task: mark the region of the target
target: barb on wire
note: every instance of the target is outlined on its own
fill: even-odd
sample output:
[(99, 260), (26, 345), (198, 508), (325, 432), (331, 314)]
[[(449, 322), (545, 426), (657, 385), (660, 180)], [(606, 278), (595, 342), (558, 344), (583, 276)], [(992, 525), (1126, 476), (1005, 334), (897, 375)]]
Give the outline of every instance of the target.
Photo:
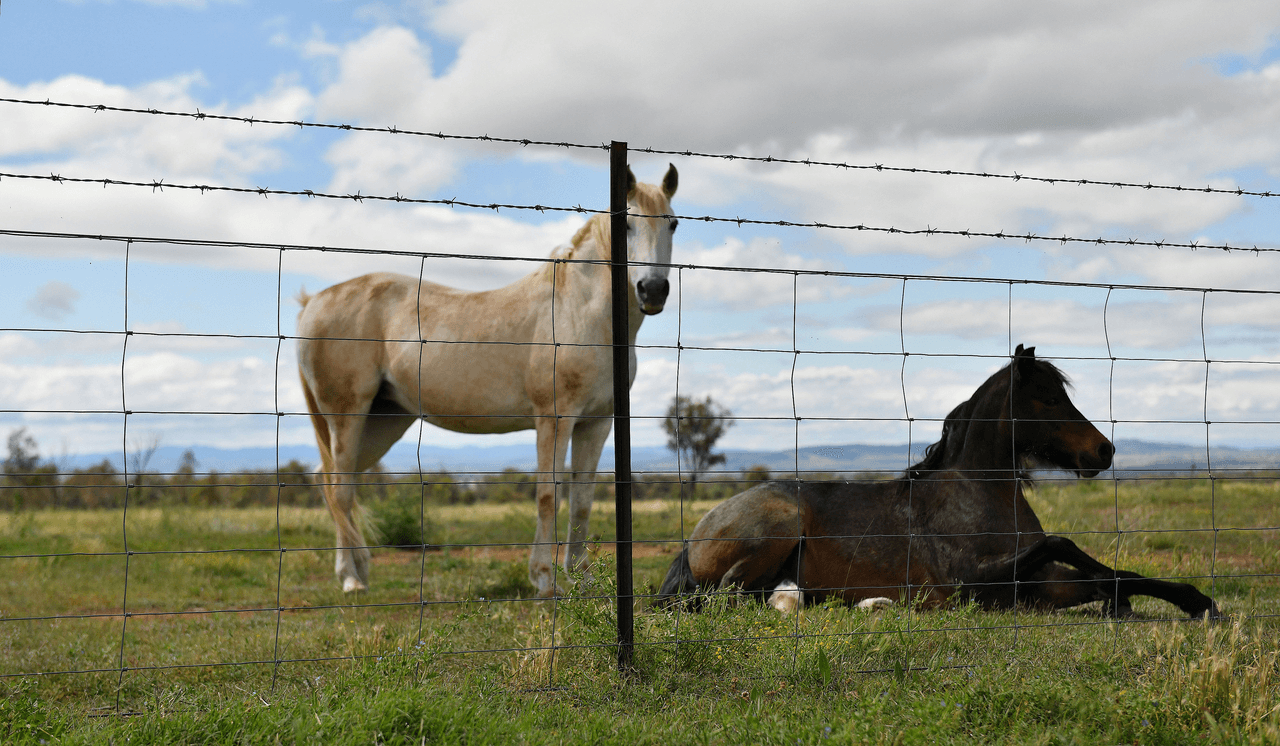
[[(879, 163), (865, 164), (797, 158), (702, 152), (685, 149), (668, 149), (652, 147), (638, 147), (632, 151), (649, 154), (774, 164), (814, 166), (850, 170), (1003, 180), (1015, 183), (1027, 182), (1053, 185), (1057, 184), (1227, 195), (1266, 198), (1280, 197), (1279, 192), (1248, 190), (1241, 187), (1188, 186), (1135, 181), (1053, 177), (1022, 174), (1015, 171), (1010, 173), (897, 166)], [(0, 103), (112, 112), (244, 123), (249, 125), (262, 124), (294, 127), (413, 136), (447, 140), (514, 144), (522, 147), (539, 146), (587, 150), (610, 150), (607, 143), (591, 144), (484, 135), (460, 135), (400, 128), (396, 126), (363, 126), (351, 124), (269, 119), (244, 116), (210, 114), (201, 111), (189, 112), (130, 107), (0, 97)]]
[[(731, 223), (739, 226), (750, 225), (866, 232), (913, 236), (954, 236), (970, 238), (988, 238), (1004, 241), (1075, 243), (1102, 246), (1117, 246), (1165, 248), (1210, 249), (1227, 252), (1280, 253), (1280, 248), (1223, 244), (1203, 244), (1197, 241), (1183, 242), (1129, 238), (1117, 239), (1041, 235), (1030, 232), (1020, 233), (927, 227), (914, 229), (870, 225), (754, 219), (738, 217), (698, 216), (674, 214), (638, 215), (636, 217), (656, 217), (708, 223)], [(102, 178), (68, 177), (55, 174), (43, 175), (0, 172), (0, 179), (7, 178), (120, 186), (149, 187), (154, 191), (164, 188), (205, 192), (220, 192), (268, 195), (302, 196), (359, 202), (369, 201), (441, 205), (499, 211), (499, 209), (568, 212), (587, 214), (609, 214), (608, 210), (585, 208), (580, 205), (569, 207), (491, 203), (476, 203), (453, 199), (410, 198), (399, 195), (334, 194), (309, 190), (281, 190), (258, 187), (240, 187), (200, 184), (163, 184), (159, 181), (143, 182)]]

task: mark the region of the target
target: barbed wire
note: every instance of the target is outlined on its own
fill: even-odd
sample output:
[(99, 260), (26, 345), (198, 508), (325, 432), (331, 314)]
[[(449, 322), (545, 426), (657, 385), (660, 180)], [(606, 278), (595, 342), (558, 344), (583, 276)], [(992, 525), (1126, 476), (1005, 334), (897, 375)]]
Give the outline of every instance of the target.
[(434, 139), (501, 143), (525, 146), (547, 146), (569, 149), (609, 150), (610, 144), (589, 145), (563, 141), (552, 141), (479, 135), (459, 135), (399, 128), (394, 126), (377, 127), (338, 123), (328, 123), (299, 120), (283, 120), (245, 116), (212, 114), (200, 111), (191, 112), (91, 104), (10, 98), (0, 98), (0, 103), (8, 103), (107, 112), (128, 113), (201, 120), (236, 122), (251, 125), (259, 124), (307, 128), (426, 137)]
[[(631, 147), (632, 152), (649, 154), (753, 163), (813, 166), (847, 170), (991, 179), (1004, 181), (1103, 187), (1271, 198), (1280, 197), (1280, 192), (1247, 190), (1239, 186), (1229, 187), (1194, 187), (1150, 182), (1027, 175), (1029, 174), (897, 166), (880, 163), (864, 164), (808, 158), (789, 158), (770, 155), (758, 156), (653, 147)], [(158, 116), (281, 126), (422, 137), (444, 140), (484, 142), (584, 150), (609, 150), (608, 143), (594, 144), (483, 135), (462, 135), (401, 128), (394, 126), (370, 126), (297, 120), (282, 120), (244, 116), (212, 114), (197, 110), (193, 112), (41, 100), (13, 98), (0, 98), (0, 103)]]
[(173, 189), (206, 193), (225, 193), (254, 194), (265, 197), (272, 196), (293, 196), (350, 201), (360, 203), (365, 201), (439, 205), (453, 207), (464, 207), (497, 211), (502, 209), (575, 213), (608, 214), (607, 210), (588, 209), (580, 206), (568, 207), (495, 203), (475, 203), (452, 199), (411, 198), (397, 194), (392, 196), (355, 194), (340, 194), (309, 190), (289, 190), (260, 187), (240, 187), (221, 185), (166, 183), (161, 179), (148, 182), (103, 178), (66, 177), (56, 174), (46, 176), (8, 172), (0, 172), (0, 180), (5, 178), (49, 181), (60, 183), (100, 184), (104, 187), (111, 186), (149, 187), (153, 192)]
[[(1186, 242), (1129, 238), (1125, 239), (1091, 238), (1066, 235), (1056, 236), (1014, 232), (925, 227), (921, 228), (902, 228), (861, 224), (844, 224), (813, 221), (790, 221), (704, 215), (700, 216), (676, 214), (636, 214), (635, 217), (675, 219), (708, 223), (819, 229), (875, 233), (909, 236), (946, 236), (970, 238), (988, 238), (1004, 241), (1013, 241), (1126, 247), (1209, 249), (1227, 252), (1278, 253), (1280, 248), (1209, 243), (1196, 241)], [(312, 190), (293, 190), (201, 184), (164, 183), (162, 179), (149, 182), (103, 178), (67, 177), (57, 174), (43, 175), (0, 172), (0, 180), (7, 178), (55, 182), (151, 188), (153, 192), (174, 189), (199, 192), (253, 194), (261, 196), (296, 196), (337, 200), (437, 205), (499, 211), (503, 209), (522, 211), (557, 212), (599, 215), (608, 214), (607, 210), (587, 208), (577, 205), (572, 207), (502, 203), (476, 203), (453, 199), (416, 198), (393, 195), (338, 194)]]

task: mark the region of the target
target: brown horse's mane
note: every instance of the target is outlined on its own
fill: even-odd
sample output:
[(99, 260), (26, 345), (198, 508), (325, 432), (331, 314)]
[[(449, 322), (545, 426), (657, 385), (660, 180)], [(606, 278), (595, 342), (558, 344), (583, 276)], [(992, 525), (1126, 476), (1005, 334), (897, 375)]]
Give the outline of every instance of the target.
[[(1015, 360), (992, 374), (974, 393), (970, 398), (953, 409), (945, 418), (940, 439), (926, 448), (924, 458), (907, 469), (902, 479), (906, 480), (922, 478), (931, 472), (946, 470), (949, 453), (959, 449), (968, 430), (967, 423), (975, 417), (974, 402), (982, 399), (982, 394), (991, 388), (1009, 380), (1011, 366), (1022, 361)], [(1067, 388), (1071, 381), (1061, 370), (1048, 361), (1032, 358), (1035, 375), (1046, 376)], [(1018, 476), (1025, 481), (1030, 481), (1030, 475), (1021, 471)], [(998, 417), (999, 413), (987, 416)]]

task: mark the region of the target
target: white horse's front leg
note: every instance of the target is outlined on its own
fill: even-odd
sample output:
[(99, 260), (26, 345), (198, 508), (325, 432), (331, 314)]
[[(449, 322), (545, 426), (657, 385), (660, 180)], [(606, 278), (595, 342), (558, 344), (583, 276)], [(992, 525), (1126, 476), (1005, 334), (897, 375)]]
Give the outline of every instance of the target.
[(322, 465), (326, 502), (335, 524), (336, 534), (335, 573), (345, 593), (367, 590), (371, 554), (354, 515), (356, 504), (356, 488), (352, 481), (357, 468), (358, 439), (365, 419), (361, 416), (329, 416), (332, 454), (330, 462)]
[(555, 527), (557, 507), (557, 488), (559, 480), (564, 476), (565, 459), (573, 426), (573, 418), (538, 417), (536, 421), (538, 462), (537, 509), (537, 525), (529, 562), (529, 576), (540, 597), (553, 597), (559, 590), (555, 580), (558, 545)]
[(586, 562), (586, 541), (594, 498), (596, 473), (600, 456), (612, 424), (612, 416), (580, 420), (574, 430), (571, 460), (571, 479), (569, 504), (568, 551), (565, 560), (565, 570), (570, 571), (584, 570)]

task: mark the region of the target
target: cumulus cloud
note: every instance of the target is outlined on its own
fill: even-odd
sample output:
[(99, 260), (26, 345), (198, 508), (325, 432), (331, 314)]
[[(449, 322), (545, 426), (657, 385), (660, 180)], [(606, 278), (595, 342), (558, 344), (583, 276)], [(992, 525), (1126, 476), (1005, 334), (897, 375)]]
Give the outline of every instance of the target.
[(746, 242), (734, 237), (726, 237), (722, 244), (711, 248), (683, 247), (676, 261), (700, 266), (696, 269), (685, 269), (678, 272), (681, 302), (688, 307), (696, 308), (710, 306), (740, 310), (769, 307), (781, 304), (790, 305), (793, 300), (803, 303), (825, 300), (841, 293), (838, 288), (808, 281), (800, 282), (792, 275), (771, 270), (818, 270), (836, 268), (831, 262), (813, 259), (785, 251), (778, 239), (756, 238)]

